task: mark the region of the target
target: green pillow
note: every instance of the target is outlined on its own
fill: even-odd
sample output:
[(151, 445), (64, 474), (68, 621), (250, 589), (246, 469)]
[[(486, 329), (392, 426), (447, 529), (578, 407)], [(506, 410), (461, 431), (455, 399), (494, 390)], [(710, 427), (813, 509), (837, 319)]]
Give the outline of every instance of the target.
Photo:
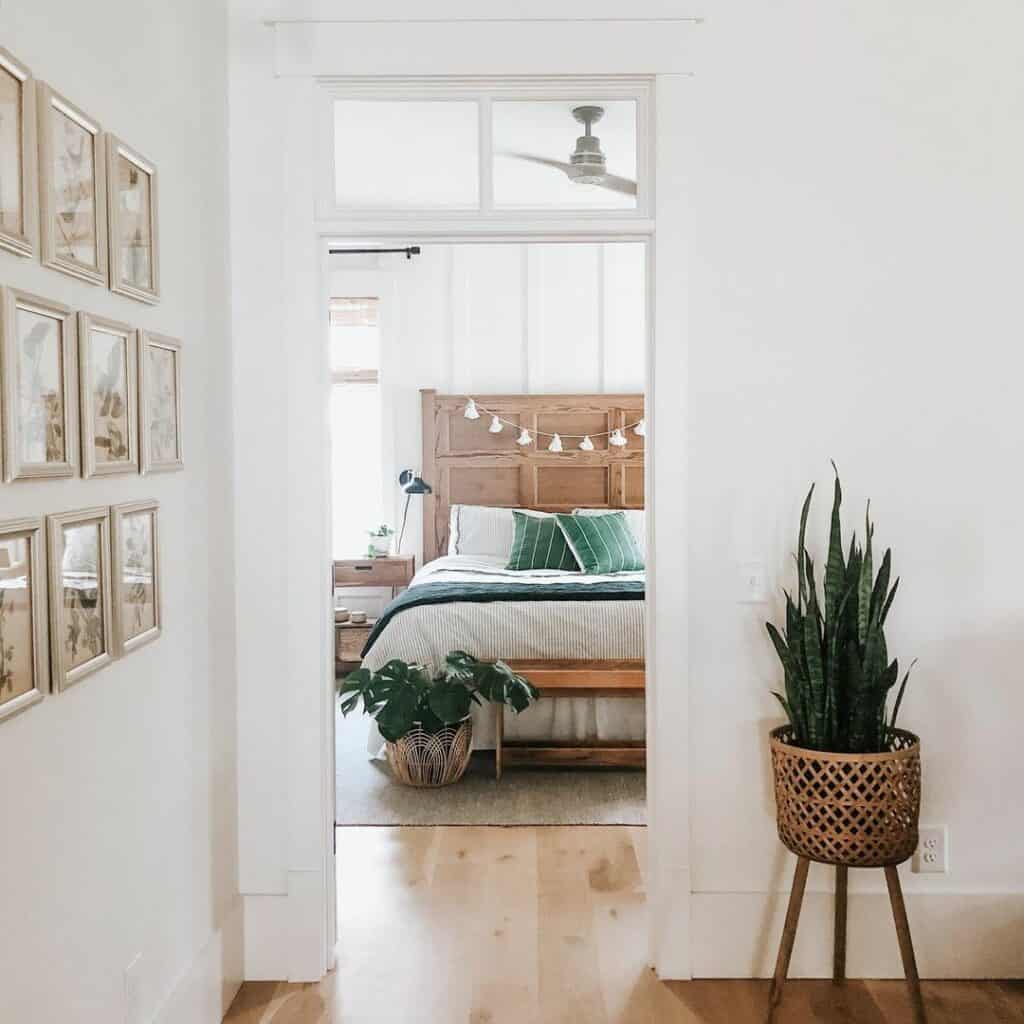
[(536, 516), (514, 511), (514, 537), (510, 558), (506, 570), (555, 569), (579, 572), (579, 567), (570, 550), (554, 516)]
[(623, 512), (605, 515), (583, 516), (557, 514), (556, 519), (574, 556), (585, 574), (606, 574), (644, 570), (644, 558)]

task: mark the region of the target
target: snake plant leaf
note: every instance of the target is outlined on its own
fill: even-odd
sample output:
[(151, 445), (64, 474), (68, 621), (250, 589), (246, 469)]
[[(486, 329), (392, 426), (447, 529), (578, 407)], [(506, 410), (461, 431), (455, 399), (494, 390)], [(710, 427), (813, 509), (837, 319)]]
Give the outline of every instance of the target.
[(801, 512), (798, 539), (797, 559), (798, 567), (798, 608), (802, 610), (807, 605), (807, 586), (804, 567), (804, 558), (806, 553), (805, 542), (807, 519), (815, 485), (812, 484), (805, 499)]
[(790, 705), (785, 697), (777, 691), (771, 691), (773, 696), (778, 700), (791, 724), (793, 723), (793, 719), (794, 717)]
[(813, 568), (808, 558), (809, 594), (809, 603), (808, 614), (804, 620), (804, 639), (811, 703), (808, 725), (809, 738), (812, 746), (818, 748), (825, 738), (825, 706), (826, 700), (824, 670), (822, 655), (822, 640), (820, 632), (818, 608), (813, 583)]
[(834, 489), (834, 497), (831, 518), (829, 547), (824, 579), (825, 611), (826, 622), (834, 620), (841, 594), (845, 569), (842, 544), (840, 515), (842, 492), (838, 471), (836, 470)]
[(872, 544), (873, 528), (868, 517), (869, 515), (870, 502), (868, 502), (868, 510), (865, 517), (866, 527), (866, 542), (861, 563), (860, 572), (858, 602), (858, 637), (860, 645), (864, 647), (867, 641), (867, 635), (870, 618), (870, 602), (873, 579)]
[(888, 591), (891, 569), (891, 549), (886, 549), (873, 586), (870, 602), (870, 611), (874, 613), (879, 611), (883, 605)]
[(917, 658), (913, 660), (906, 672), (900, 685), (889, 725), (890, 730), (894, 730), (896, 727), (897, 718), (910, 674), (917, 662)]
[(896, 593), (900, 581), (900, 577), (897, 577), (886, 599), (880, 615), (880, 621), (883, 626)]

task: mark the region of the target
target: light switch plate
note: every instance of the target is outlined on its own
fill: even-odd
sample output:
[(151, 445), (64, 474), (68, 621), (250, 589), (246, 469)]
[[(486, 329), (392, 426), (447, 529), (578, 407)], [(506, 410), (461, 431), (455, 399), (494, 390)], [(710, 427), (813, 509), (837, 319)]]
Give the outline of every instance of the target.
[(737, 580), (738, 584), (738, 600), (742, 603), (764, 603), (767, 599), (764, 563), (752, 562), (739, 563)]

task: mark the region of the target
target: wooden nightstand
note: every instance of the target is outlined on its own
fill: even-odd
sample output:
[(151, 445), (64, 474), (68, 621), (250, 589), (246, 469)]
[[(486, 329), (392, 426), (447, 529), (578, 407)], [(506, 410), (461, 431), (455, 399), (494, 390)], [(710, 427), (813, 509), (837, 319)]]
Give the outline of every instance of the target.
[[(411, 555), (386, 556), (388, 557), (339, 560), (334, 562), (334, 589), (349, 587), (389, 587), (393, 598), (399, 590), (408, 586), (415, 572), (415, 557)], [(349, 622), (335, 624), (336, 644), (336, 673), (347, 673), (359, 667), (361, 660), (361, 653), (375, 622), (373, 619), (357, 624)]]
[(397, 589), (403, 588), (409, 585), (415, 572), (415, 555), (396, 555), (387, 557), (338, 560), (334, 562), (334, 587), (391, 587), (393, 597)]

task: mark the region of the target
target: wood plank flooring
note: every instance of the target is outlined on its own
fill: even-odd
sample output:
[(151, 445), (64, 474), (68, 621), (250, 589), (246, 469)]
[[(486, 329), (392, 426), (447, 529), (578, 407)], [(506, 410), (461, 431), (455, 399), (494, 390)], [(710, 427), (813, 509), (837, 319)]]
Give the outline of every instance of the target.
[[(706, 981), (662, 984), (647, 967), (644, 909), (644, 828), (604, 827), (531, 827), (345, 828), (338, 835), (339, 937), (337, 969), (319, 984), (247, 983), (225, 1017), (230, 1024), (759, 1024), (765, 1019), (769, 983), (760, 981)], [(850, 981), (840, 989), (825, 981), (789, 981), (776, 1024), (902, 1024), (911, 1020), (905, 987), (898, 981)], [(1024, 1024), (1024, 984), (1004, 982), (926, 982), (923, 986), (930, 1024)]]

